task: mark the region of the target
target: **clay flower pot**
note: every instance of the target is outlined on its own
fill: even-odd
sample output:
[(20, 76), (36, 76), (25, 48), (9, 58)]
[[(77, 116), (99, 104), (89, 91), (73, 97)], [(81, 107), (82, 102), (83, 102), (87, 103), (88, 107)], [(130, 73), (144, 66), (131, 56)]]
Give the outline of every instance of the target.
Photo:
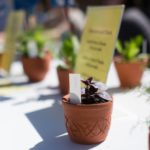
[(70, 137), (72, 141), (83, 144), (94, 144), (103, 142), (106, 138), (110, 127), (111, 120), (112, 108), (113, 102), (111, 101), (105, 102), (107, 103), (89, 104), (73, 104), (69, 103), (69, 95), (66, 95), (62, 100), (64, 111), (65, 120), (66, 128)]
[(57, 69), (58, 78), (59, 82), (59, 86), (61, 93), (61, 94), (66, 95), (68, 92), (69, 94), (69, 73), (73, 73), (73, 70), (66, 69), (59, 67)]
[(140, 84), (141, 79), (145, 68), (147, 64), (147, 61), (146, 60), (144, 61), (141, 60), (132, 62), (122, 62), (121, 59), (116, 57), (114, 60), (116, 69), (118, 74), (118, 76), (120, 80), (120, 86), (124, 88), (128, 87), (131, 88), (136, 86)]
[(37, 82), (43, 80), (45, 78), (47, 71), (48, 73), (51, 58), (51, 54), (49, 53), (48, 53), (44, 56), (46, 57), (40, 58), (36, 58), (22, 57), (22, 61), (25, 74), (26, 74), (31, 82)]

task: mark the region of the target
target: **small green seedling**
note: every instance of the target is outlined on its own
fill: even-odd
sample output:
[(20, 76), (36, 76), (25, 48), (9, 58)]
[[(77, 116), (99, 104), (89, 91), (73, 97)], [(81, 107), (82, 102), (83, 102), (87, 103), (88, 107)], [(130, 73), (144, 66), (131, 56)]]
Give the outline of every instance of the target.
[(116, 46), (117, 50), (122, 57), (125, 61), (130, 61), (137, 58), (139, 55), (141, 46), (142, 46), (143, 41), (143, 37), (139, 35), (133, 38), (128, 41), (126, 41), (123, 43), (119, 40), (118, 39), (117, 44)]

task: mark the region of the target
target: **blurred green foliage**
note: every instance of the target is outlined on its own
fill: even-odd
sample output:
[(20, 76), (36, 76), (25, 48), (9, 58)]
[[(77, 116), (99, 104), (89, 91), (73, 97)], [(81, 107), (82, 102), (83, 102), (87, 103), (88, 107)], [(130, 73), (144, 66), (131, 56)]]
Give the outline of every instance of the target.
[(139, 35), (135, 37), (130, 39), (129, 41), (125, 41), (123, 44), (119, 39), (117, 42), (116, 46), (117, 50), (124, 60), (129, 61), (138, 57), (140, 50), (141, 47), (143, 42), (143, 37)]
[(44, 48), (47, 41), (47, 40), (43, 33), (43, 28), (41, 27), (37, 27), (35, 28), (34, 28), (26, 30), (19, 35), (17, 39), (17, 49), (21, 54), (22, 55), (28, 57), (29, 57), (29, 52), (33, 50), (29, 49), (28, 48), (28, 42), (33, 41), (35, 42), (37, 50), (37, 57), (43, 57), (45, 53)]
[(62, 36), (62, 42), (59, 53), (59, 57), (65, 64), (65, 66), (58, 66), (60, 67), (74, 69), (76, 61), (77, 54), (79, 47), (79, 41), (77, 37), (71, 33), (67, 33), (69, 32), (65, 33)]

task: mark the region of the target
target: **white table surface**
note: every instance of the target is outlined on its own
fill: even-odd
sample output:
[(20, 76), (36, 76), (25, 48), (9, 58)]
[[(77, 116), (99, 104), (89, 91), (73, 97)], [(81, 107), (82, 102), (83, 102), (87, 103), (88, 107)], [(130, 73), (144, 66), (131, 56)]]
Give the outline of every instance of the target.
[[(0, 146), (0, 150), (148, 150), (148, 132), (146, 124), (142, 123), (142, 119), (150, 114), (150, 102), (147, 101), (147, 95), (141, 95), (138, 88), (130, 90), (125, 90), (119, 89), (119, 83), (117, 75), (113, 64), (112, 64), (109, 72), (107, 85), (109, 88), (109, 92), (113, 95), (114, 101), (114, 107), (113, 111), (111, 127), (106, 141), (101, 144), (93, 145), (82, 145), (71, 142), (67, 134), (64, 123), (64, 119), (62, 107), (60, 102), (61, 98), (58, 87), (58, 82), (56, 70), (55, 71), (56, 62), (52, 62), (50, 71), (46, 77), (45, 80), (39, 83), (30, 84), (26, 82), (27, 78), (22, 74), (22, 66), (18, 63), (13, 64), (10, 77), (0, 79)], [(142, 82), (144, 85), (148, 84), (150, 80), (149, 75), (150, 75), (150, 71), (146, 70), (143, 77)], [(6, 83), (16, 83), (9, 86), (5, 86)]]

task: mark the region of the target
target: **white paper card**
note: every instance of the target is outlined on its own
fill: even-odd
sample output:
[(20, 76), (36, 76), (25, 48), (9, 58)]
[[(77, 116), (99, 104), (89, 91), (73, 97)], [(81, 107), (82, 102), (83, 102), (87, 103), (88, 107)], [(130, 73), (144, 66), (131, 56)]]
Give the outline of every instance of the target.
[(78, 104), (81, 103), (81, 83), (80, 78), (81, 80), (80, 74), (69, 74), (69, 78), (70, 90), (70, 102), (74, 104)]
[(37, 45), (35, 41), (32, 40), (27, 43), (28, 53), (30, 58), (34, 58), (37, 57), (38, 53), (38, 49)]

